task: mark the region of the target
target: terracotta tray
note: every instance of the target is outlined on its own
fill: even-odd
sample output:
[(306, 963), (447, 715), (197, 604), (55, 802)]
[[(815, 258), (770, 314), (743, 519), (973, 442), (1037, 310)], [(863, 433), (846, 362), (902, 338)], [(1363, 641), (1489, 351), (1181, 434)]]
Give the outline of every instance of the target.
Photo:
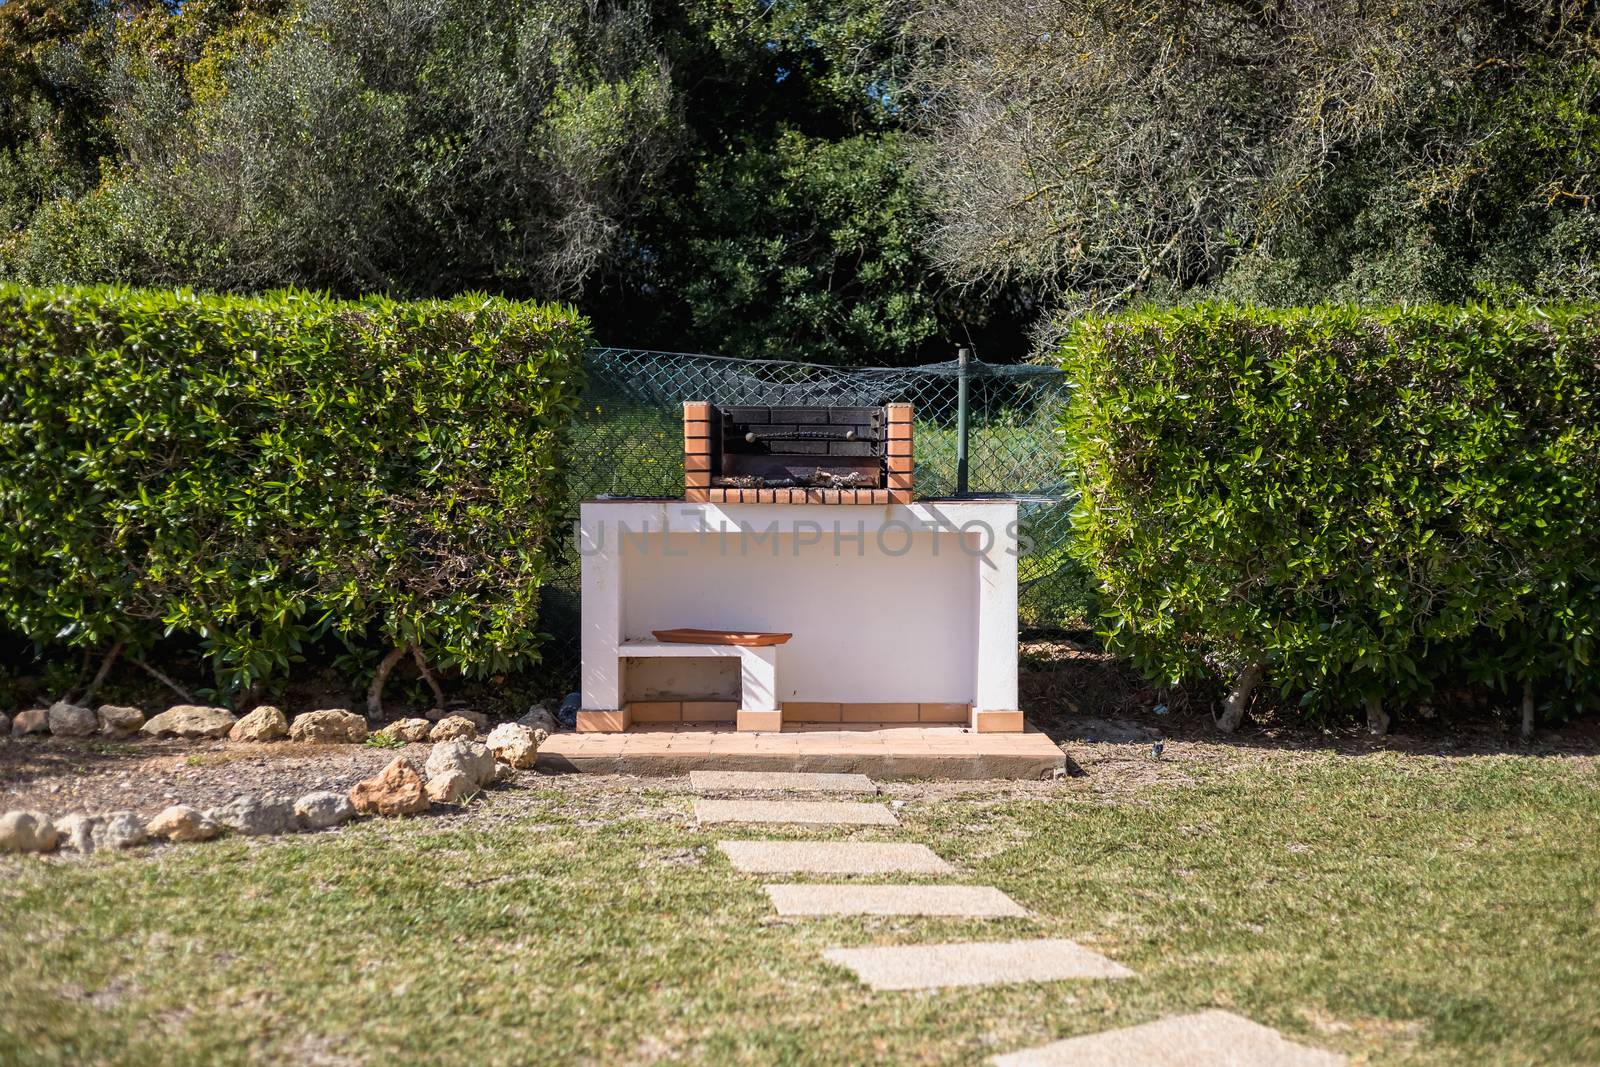
[(661, 642), (747, 646), (770, 646), (784, 644), (792, 637), (792, 633), (771, 633), (727, 631), (687, 628), (652, 630), (653, 635)]

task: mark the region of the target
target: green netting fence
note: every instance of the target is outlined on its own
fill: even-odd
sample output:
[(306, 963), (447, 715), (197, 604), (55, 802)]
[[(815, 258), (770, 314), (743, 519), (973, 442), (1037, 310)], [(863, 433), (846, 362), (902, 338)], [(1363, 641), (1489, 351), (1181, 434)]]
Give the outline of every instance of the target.
[[(914, 405), (915, 494), (924, 498), (960, 496), (959, 423), (963, 377), (967, 396), (967, 493), (1017, 498), (1024, 532), (1033, 544), (1019, 562), (1019, 618), (1025, 628), (1046, 628), (1083, 623), (1090, 583), (1067, 551), (1075, 492), (1063, 465), (1058, 433), (1060, 408), (1067, 400), (1067, 383), (1061, 371), (1047, 366), (949, 362), (905, 368), (848, 368), (710, 355), (602, 347), (586, 352), (587, 391), (571, 429), (569, 464), (572, 520), (576, 521), (578, 501), (598, 497), (679, 497), (683, 491), (682, 402), (698, 399), (724, 405), (876, 405), (904, 401)], [(553, 681), (576, 679), (579, 656), (579, 564), (571, 544), (543, 595), (543, 625), (549, 636), (544, 661)]]

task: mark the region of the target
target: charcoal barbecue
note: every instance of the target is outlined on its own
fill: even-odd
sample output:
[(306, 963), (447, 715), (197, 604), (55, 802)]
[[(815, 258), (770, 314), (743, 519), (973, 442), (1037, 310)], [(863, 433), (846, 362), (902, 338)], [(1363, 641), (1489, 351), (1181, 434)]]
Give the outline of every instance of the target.
[(692, 402), (684, 406), (686, 500), (725, 503), (909, 503), (911, 499), (912, 441), (910, 405), (852, 406), (720, 406), (707, 402)]

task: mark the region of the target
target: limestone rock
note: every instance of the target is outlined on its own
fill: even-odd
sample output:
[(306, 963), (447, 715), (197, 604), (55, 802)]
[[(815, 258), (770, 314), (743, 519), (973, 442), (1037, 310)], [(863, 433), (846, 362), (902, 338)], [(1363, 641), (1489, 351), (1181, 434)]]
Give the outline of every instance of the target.
[(229, 738), (234, 741), (245, 742), (267, 742), (279, 740), (289, 735), (288, 721), (280, 709), (269, 704), (256, 707), (234, 724), (229, 733)]
[(301, 797), (295, 802), (294, 811), (302, 827), (308, 830), (323, 830), (341, 825), (356, 816), (354, 806), (346, 796), (329, 791), (316, 791)]
[(58, 846), (60, 835), (49, 816), (39, 811), (20, 810), (0, 814), (0, 852), (50, 852)]
[(12, 735), (18, 737), (31, 734), (43, 734), (49, 732), (48, 715), (47, 709), (40, 709), (36, 708), (18, 712), (12, 721), (11, 728)]
[(49, 729), (52, 735), (67, 737), (83, 737), (92, 735), (97, 732), (99, 725), (97, 717), (92, 709), (61, 701), (50, 706), (47, 715)]
[(527, 713), (517, 720), (517, 724), (536, 730), (542, 730), (548, 735), (557, 733), (557, 723), (554, 715), (542, 705), (535, 705)]
[(426, 787), (429, 798), (436, 803), (451, 804), (460, 804), (480, 790), (466, 775), (458, 770), (448, 770), (441, 774), (430, 777)]
[(408, 743), (426, 742), (432, 726), (426, 719), (416, 718), (408, 718), (389, 723), (377, 732), (381, 735)]
[(144, 820), (132, 811), (116, 811), (102, 817), (93, 830), (93, 838), (96, 849), (125, 849), (144, 844), (148, 838)]
[(428, 738), (435, 742), (475, 738), (477, 734), (477, 727), (469, 718), (453, 714), (442, 719), (431, 728)]
[(289, 833), (296, 829), (294, 805), (290, 799), (274, 795), (259, 797), (245, 795), (237, 797), (227, 805), (207, 812), (210, 818), (237, 833), (247, 836), (262, 836)]
[(223, 827), (204, 813), (192, 806), (179, 804), (167, 807), (146, 824), (145, 830), (149, 836), (177, 843), (210, 840), (222, 833)]
[(366, 740), (368, 733), (367, 723), (363, 716), (344, 709), (321, 709), (296, 716), (290, 729), (291, 740), (303, 742), (342, 743), (360, 743)]
[(427, 811), (429, 803), (422, 779), (413, 763), (405, 757), (397, 757), (376, 776), (359, 782), (350, 792), (349, 799), (357, 811), (364, 814), (391, 815), (415, 814)]
[(514, 780), (516, 773), (515, 768), (508, 764), (496, 761), (495, 770), (493, 777), (494, 783), (499, 783)]
[(56, 820), (55, 827), (62, 837), (61, 845), (87, 855), (100, 850), (133, 848), (146, 842), (148, 836), (145, 822), (131, 811), (118, 811), (105, 814), (72, 814)]
[(464, 718), (471, 722), (480, 733), (487, 729), (489, 720), (486, 714), (474, 710), (463, 708), (451, 708), (450, 714)]
[(141, 709), (133, 707), (106, 704), (99, 707), (96, 712), (101, 733), (108, 737), (122, 739), (130, 737), (137, 733), (145, 723), (145, 718)]
[(95, 847), (93, 832), (100, 819), (97, 815), (75, 813), (56, 819), (53, 826), (59, 834), (61, 847), (87, 854), (93, 852)]
[(486, 738), (486, 745), (496, 760), (524, 770), (535, 766), (539, 740), (534, 730), (524, 725), (509, 723), (503, 723), (495, 728)]
[(470, 740), (459, 739), (439, 743), (434, 746), (425, 764), (425, 770), (429, 780), (455, 770), (465, 775), (475, 789), (493, 781), (495, 759), (486, 746)]
[(177, 737), (187, 739), (217, 739), (227, 735), (238, 719), (225, 708), (194, 705), (176, 705), (147, 720), (139, 732), (149, 737)]

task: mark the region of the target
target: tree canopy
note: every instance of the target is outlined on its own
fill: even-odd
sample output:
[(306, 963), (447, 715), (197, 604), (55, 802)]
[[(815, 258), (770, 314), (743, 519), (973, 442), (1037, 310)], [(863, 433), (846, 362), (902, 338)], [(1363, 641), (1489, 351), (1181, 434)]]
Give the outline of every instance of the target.
[(1150, 0), (507, 0), (10, 0), (0, 5), (0, 275), (20, 281), (128, 282), (246, 293), (294, 284), (346, 295), (443, 296), (471, 290), (580, 301), (607, 342), (835, 362), (900, 363), (947, 357), (961, 343), (996, 361), (1024, 357), (1026, 325), (1079, 309), (1222, 295), (1266, 303), (1550, 298), (1600, 296), (1597, 156), (1600, 152), (1600, 14), (1579, 0), (1409, 0), (1379, 8), (1349, 0)]
[(1600, 14), (1579, 0), (1408, 0), (1377, 6), (1350, 0), (1227, 0), (1199, 5), (1182, 0), (929, 0), (916, 29), (935, 46), (919, 71), (921, 90), (930, 100), (928, 195), (938, 214), (939, 263), (950, 270), (984, 278), (1021, 278), (1057, 293), (1067, 308), (1221, 294), (1268, 303), (1548, 298), (1600, 295), (1600, 262), (1595, 261), (1600, 124)]

